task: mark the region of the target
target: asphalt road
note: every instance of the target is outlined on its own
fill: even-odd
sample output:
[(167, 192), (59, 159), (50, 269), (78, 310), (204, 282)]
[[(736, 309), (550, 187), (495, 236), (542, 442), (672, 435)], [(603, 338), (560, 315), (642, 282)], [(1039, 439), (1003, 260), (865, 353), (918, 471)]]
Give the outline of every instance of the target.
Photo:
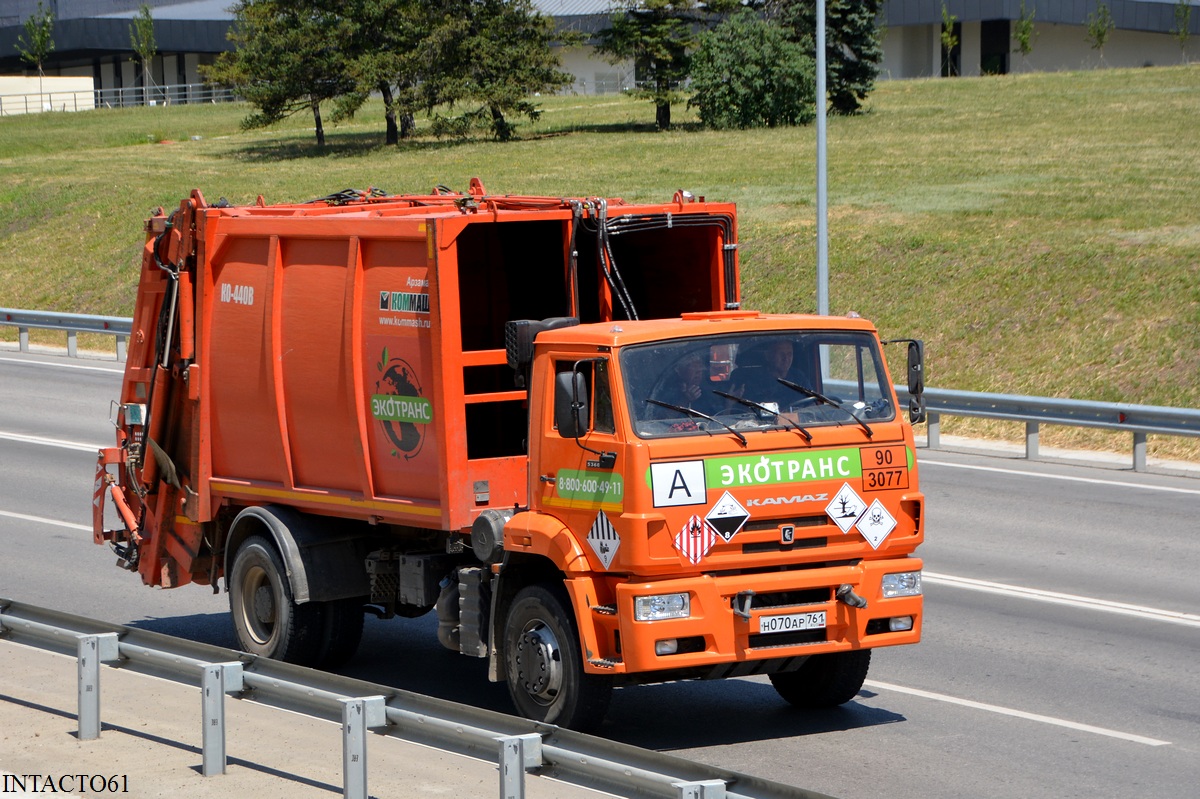
[[(763, 679), (621, 688), (601, 735), (850, 799), (928, 797), (1174, 797), (1195, 795), (1200, 778), (1200, 503), (1200, 480), (924, 449), (918, 456), (927, 503), (926, 614), (922, 644), (876, 652), (867, 686), (856, 701), (836, 710), (805, 714), (787, 707)], [(171, 592), (141, 588), (135, 576), (115, 568), (113, 554), (90, 543), (90, 506), (96, 447), (112, 442), (107, 410), (120, 382), (116, 364), (0, 352), (0, 596), (226, 646), (234, 646), (225, 597), (194, 586)], [(483, 662), (454, 655), (436, 644), (433, 619), (382, 622), (368, 618), (363, 648), (343, 673), (502, 711), (511, 711), (504, 686), (487, 683)]]

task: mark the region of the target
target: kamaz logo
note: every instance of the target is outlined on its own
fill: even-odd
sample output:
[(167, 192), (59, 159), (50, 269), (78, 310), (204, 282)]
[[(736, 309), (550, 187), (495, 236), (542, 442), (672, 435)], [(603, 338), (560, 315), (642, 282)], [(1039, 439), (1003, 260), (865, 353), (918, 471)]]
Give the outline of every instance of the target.
[(763, 499), (753, 499), (745, 502), (746, 507), (758, 507), (796, 504), (801, 503), (826, 501), (829, 495), (825, 493), (815, 494), (796, 495), (789, 497), (775, 497)]

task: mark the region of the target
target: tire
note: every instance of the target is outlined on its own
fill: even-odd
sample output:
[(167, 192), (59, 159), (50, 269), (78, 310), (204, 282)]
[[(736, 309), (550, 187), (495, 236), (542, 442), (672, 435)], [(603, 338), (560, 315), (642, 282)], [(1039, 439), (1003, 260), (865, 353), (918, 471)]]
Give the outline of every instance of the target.
[(806, 709), (824, 709), (836, 707), (852, 700), (861, 689), (868, 673), (871, 649), (813, 655), (796, 671), (770, 675), (772, 684), (781, 697), (794, 706)]
[(322, 603), (324, 619), (321, 648), (316, 665), (325, 669), (332, 669), (343, 665), (353, 657), (361, 641), (364, 625), (364, 607), (369, 597), (358, 597), (331, 601)]
[(603, 720), (610, 702), (613, 682), (609, 676), (584, 673), (579, 637), (569, 601), (560, 586), (534, 585), (522, 589), (515, 597), (509, 609), (504, 631), (506, 676), (510, 694), (517, 711), (527, 718), (581, 731), (593, 729)]
[(246, 540), (236, 553), (228, 581), (231, 613), (236, 636), (240, 647), (251, 654), (308, 666), (314, 665), (321, 653), (324, 628), (324, 609), (320, 603), (295, 603), (282, 561), (272, 542), (262, 536), (252, 536)]

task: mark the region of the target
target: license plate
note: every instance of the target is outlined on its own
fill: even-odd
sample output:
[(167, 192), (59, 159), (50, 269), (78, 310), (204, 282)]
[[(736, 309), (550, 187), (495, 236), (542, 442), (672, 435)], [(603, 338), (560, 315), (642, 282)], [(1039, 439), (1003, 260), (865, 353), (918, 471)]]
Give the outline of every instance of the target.
[(821, 629), (826, 628), (826, 611), (815, 612), (765, 616), (760, 617), (760, 633), (774, 633)]

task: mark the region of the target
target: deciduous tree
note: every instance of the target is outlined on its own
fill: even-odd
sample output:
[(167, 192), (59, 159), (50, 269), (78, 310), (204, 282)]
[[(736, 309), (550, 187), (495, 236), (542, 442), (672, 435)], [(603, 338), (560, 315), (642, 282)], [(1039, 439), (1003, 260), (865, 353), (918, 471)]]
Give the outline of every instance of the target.
[(154, 29), (154, 23), (150, 6), (142, 3), (130, 26), (131, 47), (138, 56), (142, 71), (143, 87), (143, 104), (149, 104), (149, 89), (153, 82), (152, 78), (151, 63), (157, 51)]
[(815, 119), (815, 60), (797, 43), (789, 40), (785, 29), (765, 21), (752, 11), (747, 9), (734, 15), (701, 37), (692, 65), (692, 86), (694, 93), (688, 102), (689, 107), (697, 107), (701, 122), (707, 126), (717, 128), (771, 127), (806, 123)]
[(54, 16), (52, 12), (44, 9), (41, 0), (39, 0), (37, 11), (23, 22), (24, 35), (19, 34), (16, 47), (22, 59), (36, 68), (39, 76), (39, 96), (43, 94), (42, 80), (44, 76), (43, 67), (47, 55), (54, 50), (55, 45), (52, 37), (54, 22)]
[(1100, 64), (1105, 65), (1103, 50), (1115, 27), (1115, 23), (1110, 10), (1106, 3), (1101, 2), (1095, 13), (1089, 13), (1086, 20), (1086, 38), (1092, 48), (1098, 51)]

